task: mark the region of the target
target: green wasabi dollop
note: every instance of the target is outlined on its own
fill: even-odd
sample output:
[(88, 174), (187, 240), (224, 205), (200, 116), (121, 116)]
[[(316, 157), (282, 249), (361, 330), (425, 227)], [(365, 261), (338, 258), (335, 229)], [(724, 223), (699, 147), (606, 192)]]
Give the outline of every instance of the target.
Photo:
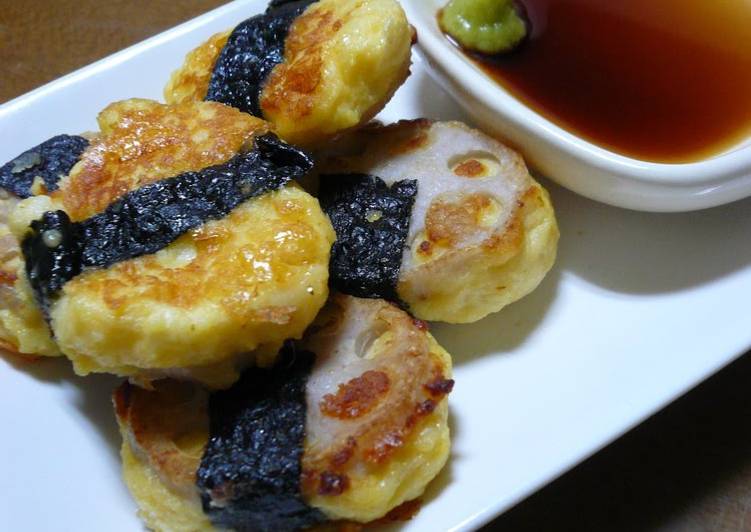
[(520, 44), (526, 36), (527, 32), (526, 20), (515, 4), (514, 0), (451, 0), (440, 13), (439, 20), (442, 30), (452, 37), (463, 47), (470, 50), (488, 54), (496, 54), (510, 51)]

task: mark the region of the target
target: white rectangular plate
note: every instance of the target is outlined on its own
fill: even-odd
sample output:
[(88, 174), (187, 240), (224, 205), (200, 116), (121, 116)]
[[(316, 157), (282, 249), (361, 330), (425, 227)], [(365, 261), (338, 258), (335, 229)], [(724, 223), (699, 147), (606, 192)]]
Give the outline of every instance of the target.
[[(454, 444), (450, 464), (429, 489), (421, 512), (402, 528), (409, 531), (463, 530), (477, 527), (544, 485), (737, 357), (751, 345), (749, 297), (751, 287), (751, 200), (704, 212), (675, 215), (642, 214), (597, 204), (545, 182), (551, 189), (562, 233), (557, 265), (533, 295), (474, 325), (433, 327), (437, 338), (454, 355), (456, 387), (451, 396), (451, 424)], [(0, 530), (140, 531), (135, 506), (119, 477), (119, 439), (108, 395), (118, 380), (107, 376), (75, 377), (64, 359), (26, 364), (0, 358), (0, 461)], [(55, 134), (96, 130), (95, 114), (111, 101), (132, 97), (161, 98), (161, 88), (187, 51), (215, 32), (228, 28), (261, 9), (266, 0), (237, 1), (85, 68), (0, 107), (0, 162)], [(414, 117), (463, 118), (458, 108), (426, 75), (417, 61), (411, 76), (380, 117), (387, 121)]]

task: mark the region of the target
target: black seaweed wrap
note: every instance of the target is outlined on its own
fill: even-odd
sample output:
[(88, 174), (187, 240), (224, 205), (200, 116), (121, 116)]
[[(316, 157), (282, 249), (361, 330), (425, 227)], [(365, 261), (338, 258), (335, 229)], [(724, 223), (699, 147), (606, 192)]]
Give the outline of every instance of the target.
[(188, 231), (210, 220), (221, 219), (245, 200), (279, 188), (291, 180), (301, 177), (312, 168), (312, 160), (305, 153), (285, 143), (271, 133), (255, 139), (254, 149), (238, 155), (225, 163), (159, 181), (129, 192), (108, 206), (106, 210), (80, 222), (72, 222), (64, 211), (48, 212), (30, 225), (32, 230), (22, 243), (29, 282), (42, 309), (47, 315), (50, 301), (65, 283), (87, 268), (105, 268), (118, 262), (159, 251)]
[(309, 352), (297, 352), (289, 345), (281, 351), (279, 362), (271, 369), (255, 368), (248, 370), (232, 388), (212, 394), (209, 401), (210, 436), (197, 473), (197, 482), (204, 510), (214, 525), (239, 531), (270, 532), (298, 530), (327, 520), (322, 512), (306, 505), (301, 495), (301, 463), (305, 435), (306, 407), (305, 387), (314, 361), (314, 355)]
[(21, 198), (26, 198), (32, 196), (31, 188), (34, 180), (37, 176), (41, 177), (48, 192), (56, 190), (58, 181), (67, 175), (80, 158), (83, 152), (89, 144), (88, 140), (80, 136), (58, 135), (26, 151), (4, 165), (0, 169), (0, 187), (9, 191)]
[(223, 103), (259, 117), (264, 117), (259, 102), (264, 83), (274, 67), (283, 61), (285, 41), (291, 24), (314, 0), (277, 0), (271, 2), (265, 13), (250, 18), (239, 24), (230, 35), (215, 64), (205, 100)]
[(413, 206), (418, 186), (416, 180), (405, 180), (394, 183), (390, 188), (378, 177), (364, 174), (322, 175), (319, 198), (323, 209), (330, 218), (338, 238), (332, 247), (329, 271), (330, 285), (338, 291), (359, 297), (384, 299), (400, 303), (396, 289)]

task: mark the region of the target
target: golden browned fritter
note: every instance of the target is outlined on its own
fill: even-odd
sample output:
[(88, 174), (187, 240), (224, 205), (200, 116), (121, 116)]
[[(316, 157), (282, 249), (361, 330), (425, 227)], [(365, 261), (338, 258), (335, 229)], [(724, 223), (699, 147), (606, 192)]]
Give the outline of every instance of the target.
[[(387, 102), (409, 73), (412, 32), (402, 9), (396, 0), (321, 0), (312, 4), (293, 21), (285, 41), (283, 62), (274, 67), (263, 86), (259, 100), (264, 119), (270, 121), (280, 137), (292, 143), (303, 145), (317, 145), (340, 132), (368, 122)], [(224, 32), (216, 35), (188, 54), (183, 66), (174, 72), (165, 90), (165, 101), (172, 103), (200, 100), (206, 97), (213, 67), (230, 32)]]
[[(301, 495), (306, 504), (321, 511), (327, 519), (367, 522), (380, 518), (403, 503), (418, 497), (446, 463), (450, 448), (446, 396), (452, 388), (450, 358), (427, 331), (426, 325), (384, 301), (335, 296), (317, 319), (299, 348), (315, 352), (317, 358), (306, 384), (307, 409), (300, 484)], [(117, 417), (124, 440), (122, 449), (124, 477), (140, 508), (140, 514), (149, 527), (159, 530), (213, 530), (211, 523), (202, 512), (195, 483), (201, 455), (208, 439), (207, 394), (197, 387), (168, 381), (156, 383), (153, 392), (124, 385), (114, 395)]]
[(227, 161), (252, 143), (252, 139), (269, 131), (268, 123), (215, 102), (189, 102), (173, 105), (166, 105), (143, 99), (131, 99), (110, 104), (97, 116), (101, 135), (93, 141), (71, 173), (59, 183), (59, 190), (51, 194), (54, 200), (60, 202), (73, 221), (85, 219), (101, 211), (125, 193), (147, 184), (188, 171), (195, 171)]
[[(287, 338), (300, 336), (327, 298), (327, 264), (333, 232), (316, 199), (293, 184), (243, 202), (222, 219), (209, 221), (189, 231), (158, 252), (122, 261), (103, 269), (88, 269), (65, 284), (49, 308), (50, 325), (60, 350), (73, 361), (77, 373), (110, 372), (146, 381), (165, 375), (199, 380), (213, 386), (226, 386), (236, 379), (238, 368), (250, 359), (248, 353), (261, 345), (278, 345)], [(37, 219), (46, 211), (63, 210), (76, 222), (100, 212), (125, 193), (161, 179), (225, 162), (251, 146), (255, 137), (268, 131), (266, 122), (212, 101), (167, 105), (145, 100), (130, 100), (110, 105), (98, 116), (102, 132), (52, 197), (28, 198), (15, 209), (11, 222), (18, 239), (25, 235), (31, 220)]]
[(19, 354), (52, 356), (60, 353), (49, 334), (41, 313), (37, 308), (23, 275), (23, 259), (17, 240), (8, 227), (8, 218), (20, 200), (12, 194), (0, 188), (0, 348), (13, 353)]
[[(400, 504), (418, 497), (446, 463), (450, 448), (447, 395), (452, 388), (450, 356), (429, 333), (427, 325), (383, 300), (365, 299), (336, 295), (317, 319), (302, 346), (318, 355), (307, 386), (308, 417), (306, 424), (305, 452), (303, 456), (303, 494), (308, 504), (320, 509), (330, 518), (366, 522), (378, 519)], [(330, 478), (338, 478), (337, 489), (331, 489)]]
[(58, 182), (70, 172), (93, 139), (93, 135), (86, 133), (82, 135), (56, 135), (28, 149), (0, 167), (0, 348), (17, 354), (54, 356), (60, 353), (47, 332), (43, 317), (37, 308), (26, 282), (21, 247), (9, 227), (10, 215), (22, 198), (44, 195), (57, 188)]
[(213, 530), (203, 511), (195, 484), (195, 477), (208, 436), (209, 429), (208, 406), (208, 394), (196, 385), (170, 380), (155, 382), (151, 392), (125, 383), (113, 395), (117, 420), (124, 440), (121, 452), (125, 481), (139, 504), (139, 514), (149, 528), (156, 530)]
[(164, 90), (165, 101), (172, 104), (203, 100), (206, 96), (215, 63), (233, 30), (227, 30), (215, 34), (202, 44), (187, 54), (184, 62), (180, 69), (173, 71), (170, 80)]
[(559, 234), (553, 209), (548, 194), (530, 175), (520, 155), (497, 141), (458, 122), (436, 122), (418, 120), (401, 122), (387, 127), (371, 127), (352, 134), (347, 141), (332, 149), (319, 171), (328, 174), (369, 174), (381, 179), (388, 185), (404, 180), (417, 180), (417, 187), (395, 292), (414, 315), (422, 319), (458, 323), (473, 322), (525, 296), (538, 285), (554, 262)]

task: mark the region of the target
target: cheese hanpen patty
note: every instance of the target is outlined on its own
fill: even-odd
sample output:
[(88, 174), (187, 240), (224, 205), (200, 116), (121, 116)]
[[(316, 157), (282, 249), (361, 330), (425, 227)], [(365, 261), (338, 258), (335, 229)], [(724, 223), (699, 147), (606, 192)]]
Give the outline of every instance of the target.
[(69, 173), (89, 144), (89, 139), (76, 135), (57, 135), (25, 151), (0, 167), (0, 348), (14, 353), (51, 356), (60, 355), (57, 347), (46, 332), (46, 325), (25, 284), (25, 279), (22, 273), (23, 260), (20, 248), (8, 225), (8, 218), (20, 200), (36, 195), (44, 195), (57, 189), (59, 181)]
[(266, 12), (244, 21), (234, 29), (216, 35), (188, 54), (182, 67), (174, 72), (164, 92), (166, 101), (172, 103), (205, 99), (224, 103), (268, 120), (282, 139), (305, 146), (318, 145), (340, 132), (366, 123), (379, 112), (408, 75), (412, 32), (402, 8), (396, 0), (298, 0), (272, 2)]
[(171, 381), (157, 382), (152, 392), (124, 384), (114, 394), (116, 414), (124, 440), (122, 450), (124, 476), (148, 527), (157, 530), (295, 530), (330, 520), (370, 522), (405, 502), (419, 497), (445, 464), (450, 450), (447, 396), (452, 388), (450, 357), (427, 332), (427, 326), (386, 302), (336, 295), (324, 309), (299, 344), (285, 347), (273, 369), (251, 369), (229, 390), (208, 394), (197, 386)]
[(215, 388), (230, 385), (237, 377), (239, 369), (250, 361), (249, 352), (261, 346), (278, 346), (287, 338), (300, 337), (327, 297), (327, 261), (333, 233), (316, 200), (288, 180), (302, 176), (311, 166), (307, 156), (269, 134), (266, 123), (221, 104), (200, 102), (169, 106), (143, 100), (114, 103), (100, 115), (102, 134), (51, 198), (32, 198), (18, 205), (11, 222), (26, 254), (26, 271), (60, 350), (73, 361), (77, 373), (110, 372), (144, 381), (166, 375), (199, 380)]

